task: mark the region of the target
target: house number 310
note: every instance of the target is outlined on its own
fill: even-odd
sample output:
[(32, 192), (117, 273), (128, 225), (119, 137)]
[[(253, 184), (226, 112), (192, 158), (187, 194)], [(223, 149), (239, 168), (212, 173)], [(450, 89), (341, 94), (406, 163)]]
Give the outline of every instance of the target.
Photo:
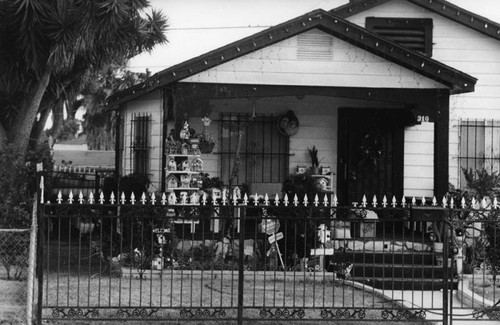
[(429, 122), (429, 116), (427, 115), (418, 115), (417, 118), (417, 122)]

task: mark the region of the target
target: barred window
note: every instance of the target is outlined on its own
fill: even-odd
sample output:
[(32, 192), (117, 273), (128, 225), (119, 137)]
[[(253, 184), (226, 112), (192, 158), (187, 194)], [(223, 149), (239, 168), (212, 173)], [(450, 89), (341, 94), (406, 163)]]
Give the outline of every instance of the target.
[(131, 157), (133, 169), (133, 173), (146, 175), (149, 171), (149, 149), (150, 126), (151, 116), (149, 115), (134, 114), (132, 119), (131, 138)]
[[(458, 156), (460, 170), (465, 169), (480, 170), (484, 169), (490, 172), (500, 172), (500, 121), (496, 120), (468, 120), (461, 120), (459, 125), (460, 139), (459, 158)], [(460, 186), (464, 187), (466, 183), (462, 172), (460, 174)]]
[(277, 116), (260, 116), (252, 117), (247, 114), (240, 114), (222, 113), (220, 123), (220, 134), (221, 180), (226, 184), (230, 184), (231, 174), (237, 158), (236, 154), (239, 150), (239, 168), (236, 173), (235, 182), (231, 185), (238, 185), (254, 183), (282, 183), (288, 174), (289, 137), (280, 133), (277, 126)]

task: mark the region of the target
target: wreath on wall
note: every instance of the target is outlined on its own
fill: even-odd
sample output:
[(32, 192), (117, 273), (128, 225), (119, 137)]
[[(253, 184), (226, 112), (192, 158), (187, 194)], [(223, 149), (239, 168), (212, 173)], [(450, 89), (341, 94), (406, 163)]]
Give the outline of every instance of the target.
[(298, 119), (294, 113), (294, 112), (290, 110), (285, 114), (281, 115), (278, 119), (278, 129), (280, 133), (287, 136), (292, 136), (298, 133), (299, 122)]
[(366, 163), (375, 167), (377, 166), (377, 162), (379, 158), (383, 158), (385, 153), (384, 140), (383, 136), (378, 134), (366, 133), (363, 137), (361, 141), (360, 149), (361, 153), (361, 158), (360, 163)]

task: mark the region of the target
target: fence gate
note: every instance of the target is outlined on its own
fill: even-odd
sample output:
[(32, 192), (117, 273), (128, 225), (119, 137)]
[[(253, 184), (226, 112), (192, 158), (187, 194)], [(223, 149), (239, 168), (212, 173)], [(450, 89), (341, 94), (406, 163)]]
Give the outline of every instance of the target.
[[(463, 307), (450, 310), (445, 306), (456, 305), (457, 277), (449, 263), (437, 264), (438, 255), (445, 256), (455, 248), (445, 245), (442, 254), (432, 250), (429, 241), (429, 226), (463, 224), (463, 220), (452, 223), (442, 222), (450, 215), (463, 210), (436, 207), (420, 208), (405, 203), (368, 208), (366, 203), (359, 207), (338, 207), (326, 197), (304, 202), (268, 200), (267, 196), (256, 201), (252, 200), (207, 202), (205, 196), (196, 204), (187, 204), (185, 198), (145, 196), (125, 198), (105, 197), (60, 196), (40, 206), (40, 259), (38, 277), (40, 282), (38, 320), (126, 320), (191, 322), (222, 321), (239, 324), (257, 320), (288, 321), (401, 322), (419, 324), (423, 322), (448, 324), (455, 320), (491, 319), (495, 317), (495, 307), (481, 311)], [(452, 232), (444, 231), (443, 242)]]

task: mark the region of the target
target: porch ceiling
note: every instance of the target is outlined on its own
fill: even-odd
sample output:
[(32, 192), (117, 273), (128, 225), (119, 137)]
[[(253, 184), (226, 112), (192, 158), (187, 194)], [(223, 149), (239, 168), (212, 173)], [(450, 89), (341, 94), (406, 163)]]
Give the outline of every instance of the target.
[(154, 75), (142, 83), (118, 93), (110, 97), (108, 106), (112, 108), (154, 90), (179, 81), (227, 62), (284, 40), (309, 30), (317, 28), (333, 36), (424, 76), (447, 86), (452, 93), (472, 92), (477, 79), (471, 76), (443, 64), (426, 56), (408, 49), (368, 31), (329, 12), (322, 10), (316, 10), (223, 47), (160, 72)]

